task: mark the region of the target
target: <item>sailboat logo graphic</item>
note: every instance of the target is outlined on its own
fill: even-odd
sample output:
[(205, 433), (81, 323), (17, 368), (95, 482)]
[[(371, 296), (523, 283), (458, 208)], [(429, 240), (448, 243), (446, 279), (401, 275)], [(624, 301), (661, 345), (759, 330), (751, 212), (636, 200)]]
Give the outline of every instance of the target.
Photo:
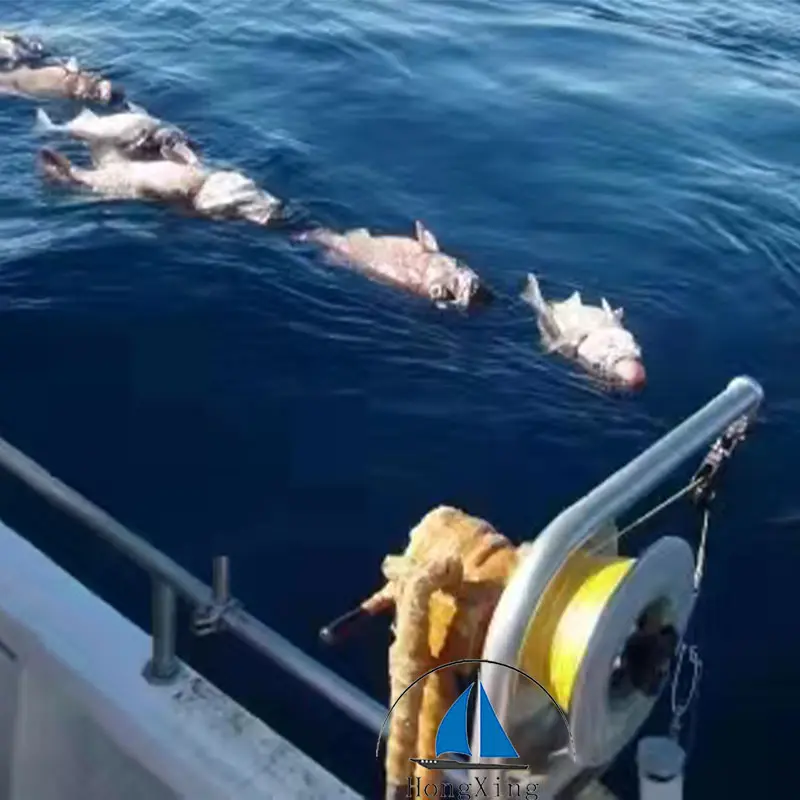
[(478, 696), (475, 711), (475, 723), (480, 750), (477, 756), (483, 759), (501, 759), (519, 758), (518, 754), (501, 725), (479, 678), (466, 689), (448, 709), (439, 726), (435, 743), (436, 759), (411, 758), (410, 760), (428, 769), (525, 769), (529, 765), (464, 761), (439, 758), (445, 754), (456, 754), (471, 757), (473, 754), (469, 744), (467, 719), (469, 699), (474, 687), (478, 686)]

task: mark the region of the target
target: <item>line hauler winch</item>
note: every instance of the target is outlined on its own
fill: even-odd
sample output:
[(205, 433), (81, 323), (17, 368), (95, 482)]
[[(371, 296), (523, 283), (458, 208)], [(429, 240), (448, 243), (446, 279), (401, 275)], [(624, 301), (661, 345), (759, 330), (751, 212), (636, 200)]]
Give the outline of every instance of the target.
[[(460, 628), (464, 641), (483, 642), (479, 652), (459, 653), (460, 657), (479, 657), (489, 662), (519, 667), (546, 691), (513, 679), (512, 671), (483, 664), (479, 676), (504, 728), (508, 731), (530, 769), (520, 780), (534, 780), (541, 800), (551, 797), (604, 770), (645, 721), (666, 685), (674, 655), (681, 665), (686, 651), (696, 672), (686, 702), (676, 700), (678, 669), (673, 677), (671, 733), (677, 738), (681, 718), (693, 696), (702, 666), (695, 646), (687, 647), (683, 640), (696, 603), (703, 571), (710, 507), (729, 456), (744, 438), (764, 396), (760, 385), (746, 377), (735, 378), (726, 390), (556, 518), (536, 538), (517, 547), (502, 581), (485, 621), (470, 631)], [(619, 539), (687, 495), (702, 516), (697, 555), (684, 537), (662, 536), (636, 558), (619, 556)], [(365, 621), (395, 607), (397, 589), (389, 585), (321, 630), (322, 639), (334, 644), (359, 631)], [(689, 484), (623, 529), (614, 522), (669, 478), (682, 464), (713, 442)], [(433, 555), (415, 551), (414, 539), (424, 531), (431, 548), (438, 536), (444, 541), (456, 531), (445, 525), (437, 532), (430, 527), (437, 511), (427, 515), (412, 533), (405, 557), (422, 566)], [(462, 593), (447, 599), (431, 596), (431, 618), (442, 616), (442, 601), (467, 621), (485, 613)], [(480, 579), (480, 570), (464, 550), (465, 587)], [(432, 644), (443, 632), (434, 626), (429, 629)], [(468, 524), (462, 512), (452, 509), (445, 513), (464, 517), (456, 526)], [(567, 714), (569, 733), (555, 708)], [(484, 521), (485, 534), (491, 538), (492, 525)], [(492, 783), (500, 776), (489, 770), (486, 774)], [(643, 747), (642, 752), (657, 753), (658, 747)], [(469, 776), (451, 773), (456, 782)], [(424, 758), (439, 753), (419, 753)]]
[[(568, 715), (574, 755), (546, 701), (490, 665), (481, 667), (481, 680), (500, 720), (512, 738), (516, 735), (525, 742), (524, 761), (540, 767), (531, 773), (539, 788), (539, 799), (555, 797), (584, 776), (601, 773), (634, 736), (649, 715), (667, 683), (672, 657), (686, 653), (684, 638), (697, 599), (704, 565), (709, 513), (725, 465), (746, 434), (764, 395), (760, 385), (748, 378), (737, 378), (714, 400), (555, 519), (537, 538), (521, 547), (525, 553), (498, 602), (487, 631), (482, 657), (490, 661), (516, 664), (545, 685)], [(636, 558), (621, 557), (617, 550), (620, 538), (686, 495), (703, 516), (696, 557), (684, 537), (662, 536)], [(683, 462), (713, 440), (713, 444), (687, 486), (620, 531), (614, 522), (672, 474)], [(695, 691), (701, 664), (693, 646), (689, 655), (696, 672), (691, 696)], [(675, 701), (673, 687), (674, 718), (686, 710)], [(673, 719), (672, 732), (677, 736), (679, 719)]]

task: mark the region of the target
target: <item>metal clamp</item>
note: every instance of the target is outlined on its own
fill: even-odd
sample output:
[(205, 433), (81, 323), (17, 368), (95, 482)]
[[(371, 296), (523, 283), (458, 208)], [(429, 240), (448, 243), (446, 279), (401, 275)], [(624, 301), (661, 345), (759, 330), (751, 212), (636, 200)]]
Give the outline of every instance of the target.
[(691, 502), (700, 509), (707, 509), (716, 496), (716, 486), (723, 466), (729, 460), (737, 445), (743, 441), (746, 437), (750, 423), (750, 418), (747, 414), (732, 423), (718, 439), (712, 445), (692, 479), (691, 484), (695, 486), (690, 495)]
[(230, 573), (229, 558), (225, 556), (216, 556), (213, 561), (213, 573), (212, 584), (213, 602), (208, 605), (195, 607), (192, 612), (191, 619), (191, 630), (198, 637), (206, 636), (218, 632), (221, 627), (221, 620), (228, 611), (240, 604), (230, 597)]

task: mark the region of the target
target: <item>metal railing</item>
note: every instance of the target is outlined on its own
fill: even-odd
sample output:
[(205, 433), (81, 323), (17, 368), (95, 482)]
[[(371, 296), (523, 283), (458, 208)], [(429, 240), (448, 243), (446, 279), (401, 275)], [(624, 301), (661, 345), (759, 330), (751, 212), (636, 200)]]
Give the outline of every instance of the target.
[[(110, 515), (47, 472), (34, 461), (0, 437), (0, 465), (56, 507), (74, 517), (148, 573), (152, 583), (152, 655), (143, 669), (144, 678), (154, 685), (169, 684), (177, 679), (181, 667), (176, 654), (176, 617), (178, 596), (192, 608), (195, 632), (201, 635), (225, 629), (310, 687), (377, 735), (387, 714), (387, 708), (295, 646), (243, 609), (240, 603), (231, 597), (228, 559), (224, 555), (214, 559), (213, 586), (207, 585)], [(748, 377), (735, 378), (723, 392), (558, 517), (534, 541), (533, 548), (502, 597), (491, 626), (485, 651), (502, 663), (515, 663), (529, 617), (558, 564), (591, 535), (604, 520), (617, 517), (659, 484), (683, 462), (745, 413), (753, 413), (764, 397), (760, 385)], [(501, 695), (507, 702), (507, 685), (487, 686), (494, 703)], [(502, 719), (502, 708), (494, 705)]]
[(154, 685), (170, 684), (177, 679), (181, 667), (176, 652), (176, 625), (177, 597), (182, 598), (192, 608), (196, 632), (201, 635), (224, 628), (322, 695), (352, 718), (377, 734), (387, 713), (387, 708), (311, 657), (247, 612), (230, 595), (228, 560), (225, 556), (214, 558), (214, 586), (210, 587), (100, 508), (60, 481), (19, 450), (0, 437), (0, 465), (52, 504), (78, 520), (148, 573), (152, 584), (152, 655), (143, 669), (144, 678)]

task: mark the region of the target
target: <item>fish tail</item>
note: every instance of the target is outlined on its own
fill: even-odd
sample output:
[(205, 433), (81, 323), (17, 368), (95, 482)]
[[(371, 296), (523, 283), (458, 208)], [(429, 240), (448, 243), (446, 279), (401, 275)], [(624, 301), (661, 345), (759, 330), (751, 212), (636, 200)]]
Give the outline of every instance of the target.
[(547, 304), (543, 297), (536, 277), (532, 274), (528, 273), (525, 286), (520, 296), (522, 300), (528, 303), (536, 310), (545, 311), (547, 308)]
[(39, 164), (45, 175), (52, 180), (62, 183), (73, 183), (77, 182), (74, 174), (73, 167), (69, 159), (62, 154), (49, 148), (43, 148), (39, 154)]
[(40, 133), (44, 133), (56, 131), (60, 129), (60, 126), (53, 122), (47, 113), (41, 108), (37, 108), (34, 126), (34, 131)]

